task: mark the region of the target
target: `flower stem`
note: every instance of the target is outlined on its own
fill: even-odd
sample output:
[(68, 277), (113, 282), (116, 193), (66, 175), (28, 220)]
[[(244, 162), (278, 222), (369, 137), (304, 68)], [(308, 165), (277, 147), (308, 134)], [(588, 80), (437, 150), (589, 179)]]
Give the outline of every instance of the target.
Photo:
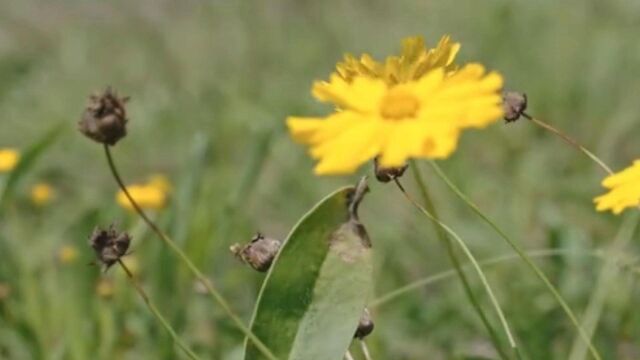
[(368, 347), (364, 339), (363, 339), (359, 341), (360, 343), (361, 349), (363, 354), (365, 358), (365, 360), (372, 360)]
[(120, 176), (110, 151), (109, 146), (105, 144), (104, 149), (110, 170), (119, 187), (131, 203), (135, 210), (145, 222), (157, 235), (172, 250), (189, 269), (198, 280), (207, 290), (210, 295), (223, 309), (232, 320), (238, 329), (242, 331), (269, 360), (278, 360), (275, 356), (251, 331), (242, 321), (238, 315), (232, 310), (229, 304), (219, 292), (214, 288), (210, 282), (204, 275), (195, 265), (178, 245), (153, 222), (140, 207), (130, 194)]
[[(397, 186), (408, 201), (412, 204), (436, 225), (453, 238), (457, 242), (471, 262), (488, 294), (489, 298), (497, 313), (505, 332), (511, 347), (517, 351), (517, 346), (514, 339), (502, 310), (484, 274), (473, 254), (461, 238), (453, 230), (443, 223), (430, 212), (410, 197), (397, 178), (394, 180)], [(498, 347), (496, 349), (504, 359), (509, 359)], [(458, 261), (456, 269), (458, 269), (462, 274), (462, 270)], [(494, 332), (492, 337), (497, 343), (497, 336)], [(447, 243), (449, 242), (449, 238), (445, 236)], [(411, 166), (415, 168), (415, 163)]]
[(490, 219), (446, 176), (442, 170), (434, 161), (430, 161), (429, 163), (437, 174), (458, 197), (462, 200), (479, 216), (501, 237), (507, 242), (510, 246), (531, 269), (544, 284), (562, 308), (575, 327), (583, 341), (587, 344), (592, 355), (595, 359), (600, 360), (601, 356), (591, 341), (590, 338), (578, 321), (577, 318), (562, 296), (556, 288), (542, 271), (520, 247), (515, 241), (514, 241)]
[(150, 299), (142, 287), (136, 280), (132, 273), (121, 259), (118, 259), (117, 261), (126, 274), (131, 283), (134, 287), (149, 309), (167, 331), (175, 342), (185, 353), (190, 359), (198, 360), (199, 358), (179, 337), (175, 331)]
[(530, 114), (524, 113), (521, 115), (523, 116), (535, 124), (548, 131), (549, 131), (558, 136), (571, 146), (582, 152), (586, 155), (610, 175), (613, 174), (612, 170), (599, 158), (594, 154), (579, 143), (558, 129), (549, 124), (529, 115)]
[[(439, 221), (439, 217), (426, 185), (419, 172), (415, 161), (412, 161), (410, 165), (416, 183), (420, 191), (424, 205), (428, 212), (431, 213), (436, 220), (432, 220), (435, 226), (436, 233), (446, 250), (448, 256), (462, 284), (466, 296), (474, 309), (480, 318), (489, 335), (492, 342), (495, 348), (500, 354), (501, 358), (507, 359), (508, 357), (502, 348), (498, 336), (479, 303), (462, 268), (460, 261), (456, 254), (451, 241), (446, 232), (442, 227), (438, 225), (436, 221)], [(404, 191), (398, 181), (396, 184)]]

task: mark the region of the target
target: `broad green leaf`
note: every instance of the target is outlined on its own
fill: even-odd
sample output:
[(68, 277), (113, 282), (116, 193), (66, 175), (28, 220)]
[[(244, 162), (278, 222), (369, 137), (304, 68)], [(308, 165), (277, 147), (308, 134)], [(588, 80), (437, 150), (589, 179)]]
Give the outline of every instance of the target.
[[(324, 199), (300, 220), (283, 244), (266, 277), (253, 316), (251, 329), (279, 359), (320, 360), (342, 359), (350, 344), (366, 303), (372, 292), (372, 271), (370, 242), (364, 228), (357, 219), (355, 211), (366, 186), (362, 181), (358, 192), (352, 187), (340, 189)], [(245, 350), (245, 360), (264, 359), (263, 355), (248, 341)], [(351, 199), (356, 199), (355, 204), (351, 204)]]

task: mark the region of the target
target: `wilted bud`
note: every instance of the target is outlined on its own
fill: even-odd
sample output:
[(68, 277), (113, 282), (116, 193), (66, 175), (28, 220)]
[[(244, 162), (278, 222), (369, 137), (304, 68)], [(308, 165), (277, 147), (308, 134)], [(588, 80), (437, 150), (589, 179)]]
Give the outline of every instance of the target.
[(230, 247), (230, 250), (242, 261), (248, 264), (257, 271), (266, 272), (269, 268), (273, 260), (279, 251), (281, 244), (279, 240), (264, 237), (261, 233), (257, 233), (251, 241), (251, 242), (245, 245), (235, 244)]
[(504, 91), (503, 94), (503, 103), (504, 119), (508, 122), (512, 122), (518, 120), (523, 114), (527, 107), (527, 99), (526, 94), (513, 91)]
[(354, 338), (362, 339), (371, 334), (374, 329), (374, 324), (370, 316), (370, 314), (367, 308), (365, 308), (362, 315), (355, 333)]
[(131, 241), (131, 237), (126, 232), (118, 233), (112, 224), (106, 231), (97, 227), (96, 228), (90, 238), (89, 242), (96, 254), (98, 260), (104, 267), (105, 271), (119, 260), (122, 256), (126, 255), (128, 249)]
[(400, 167), (381, 167), (379, 163), (378, 156), (374, 160), (374, 170), (376, 179), (381, 182), (387, 183), (393, 180), (402, 176), (408, 167), (408, 163)]
[(122, 138), (126, 135), (126, 124), (127, 122), (125, 104), (130, 99), (127, 97), (119, 97), (109, 86), (102, 94), (95, 94), (91, 95), (87, 106), (78, 125), (80, 132), (97, 142), (110, 145), (114, 145)]

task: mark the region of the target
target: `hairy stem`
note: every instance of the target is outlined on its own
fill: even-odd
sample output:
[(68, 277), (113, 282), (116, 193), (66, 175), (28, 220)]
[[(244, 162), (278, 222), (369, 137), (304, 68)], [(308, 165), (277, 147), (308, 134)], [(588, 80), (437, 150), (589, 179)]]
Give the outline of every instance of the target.
[(152, 313), (167, 331), (176, 344), (181, 348), (190, 359), (196, 360), (200, 358), (183, 342), (169, 323), (160, 312), (153, 302), (150, 299), (140, 284), (136, 280), (132, 273), (121, 259), (117, 259), (119, 264), (126, 274), (129, 280)]
[(238, 329), (242, 331), (255, 345), (261, 353), (271, 360), (278, 360), (263, 342), (259, 340), (235, 313), (231, 308), (229, 304), (219, 292), (215, 289), (211, 283), (199, 269), (195, 265), (178, 245), (153, 222), (140, 207), (130, 194), (120, 176), (111, 154), (109, 146), (105, 144), (104, 148), (109, 167), (112, 174), (118, 185), (139, 215), (145, 222), (157, 235), (180, 259), (189, 269), (198, 280), (207, 290), (209, 294), (223, 309), (232, 320)]

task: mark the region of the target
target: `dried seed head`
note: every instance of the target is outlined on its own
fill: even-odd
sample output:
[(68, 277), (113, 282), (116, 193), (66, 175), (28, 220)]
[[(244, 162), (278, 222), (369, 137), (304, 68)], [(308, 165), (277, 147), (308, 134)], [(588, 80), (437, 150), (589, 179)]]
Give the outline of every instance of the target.
[(370, 314), (367, 308), (365, 308), (362, 315), (355, 333), (354, 338), (362, 339), (371, 334), (374, 329), (374, 323), (371, 318)]
[(504, 91), (503, 94), (503, 104), (504, 118), (507, 123), (515, 121), (519, 119), (523, 114), (527, 107), (527, 99), (526, 94), (513, 91)]
[(376, 179), (381, 182), (387, 183), (393, 180), (402, 176), (408, 167), (408, 163), (400, 167), (390, 167), (386, 168), (379, 165), (378, 156), (374, 160), (374, 170)]
[(279, 240), (264, 237), (261, 233), (257, 233), (249, 243), (245, 245), (235, 244), (230, 247), (230, 250), (242, 261), (246, 263), (256, 270), (262, 272), (266, 272), (269, 268), (273, 260), (279, 251), (281, 244)]
[(114, 145), (122, 138), (126, 135), (126, 124), (127, 122), (125, 105), (129, 98), (127, 97), (118, 97), (117, 93), (109, 87), (101, 94), (94, 94), (90, 96), (88, 104), (78, 124), (78, 130), (88, 137), (97, 142), (110, 145)]
[(97, 226), (90, 238), (89, 243), (94, 250), (99, 263), (103, 265), (105, 271), (118, 261), (121, 257), (125, 255), (129, 247), (132, 238), (125, 232), (119, 233), (112, 224), (106, 231), (98, 227)]

